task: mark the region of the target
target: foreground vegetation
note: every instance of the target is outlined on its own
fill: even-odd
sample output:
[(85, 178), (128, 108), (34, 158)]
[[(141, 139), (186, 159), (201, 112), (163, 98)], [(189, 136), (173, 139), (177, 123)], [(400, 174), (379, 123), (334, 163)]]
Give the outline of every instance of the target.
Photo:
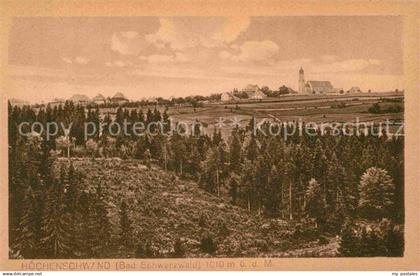
[[(30, 108), (9, 108), (9, 187), (10, 247), (25, 258), (154, 257), (204, 256), (208, 254), (219, 256), (255, 256), (262, 255), (285, 256), (289, 250), (328, 243), (339, 234), (338, 254), (345, 256), (401, 256), (403, 251), (404, 195), (404, 140), (400, 137), (364, 135), (355, 136), (295, 135), (284, 139), (282, 135), (272, 137), (253, 133), (250, 128), (234, 128), (228, 140), (224, 140), (217, 130), (211, 136), (201, 134), (182, 136), (175, 133), (169, 137), (157, 129), (154, 136), (130, 137), (123, 136), (113, 137), (106, 132), (84, 141), (83, 126), (84, 122), (113, 122), (109, 116), (100, 121), (97, 109), (85, 112), (84, 108), (67, 103), (63, 108), (47, 108), (36, 113)], [(74, 144), (63, 138), (61, 132), (50, 140), (38, 135), (21, 136), (16, 132), (19, 122), (36, 122), (43, 124), (53, 121), (74, 124), (70, 136), (74, 138)], [(119, 109), (114, 120), (119, 123), (126, 120), (133, 121), (156, 122), (169, 120), (167, 114), (149, 110), (146, 114)], [(67, 156), (66, 148), (70, 150), (70, 156), (81, 156), (81, 161), (56, 159), (60, 156)], [(311, 251), (291, 251), (303, 255), (318, 255)], [(336, 255), (333, 250), (326, 255)]]

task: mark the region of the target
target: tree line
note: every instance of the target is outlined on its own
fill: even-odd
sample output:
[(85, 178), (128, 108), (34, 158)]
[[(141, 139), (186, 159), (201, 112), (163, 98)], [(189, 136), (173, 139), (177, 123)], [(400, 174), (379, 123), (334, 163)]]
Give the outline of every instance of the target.
[[(224, 139), (220, 131), (215, 129), (211, 135), (200, 133), (197, 128), (195, 135), (166, 135), (157, 127), (153, 136), (124, 136), (112, 137), (108, 132), (101, 133), (85, 141), (82, 127), (85, 122), (104, 123), (121, 122), (125, 120), (151, 122), (170, 121), (166, 110), (162, 113), (156, 109), (145, 112), (119, 108), (114, 119), (107, 115), (101, 120), (98, 109), (93, 110), (68, 103), (63, 107), (41, 109), (36, 113), (29, 107), (9, 107), (9, 177), (11, 232), (10, 238), (14, 240), (24, 236), (36, 237), (49, 244), (46, 255), (66, 251), (54, 237), (66, 238), (58, 234), (63, 229), (55, 225), (66, 225), (66, 219), (80, 220), (79, 227), (83, 224), (83, 217), (101, 219), (101, 187), (93, 194), (85, 195), (88, 206), (79, 211), (75, 208), (67, 208), (63, 202), (72, 202), (68, 200), (49, 202), (49, 198), (57, 198), (58, 191), (77, 186), (68, 184), (75, 179), (73, 170), (63, 169), (62, 176), (53, 176), (51, 153), (63, 146), (60, 138), (63, 134), (59, 133), (56, 138), (48, 141), (41, 136), (25, 137), (17, 135), (17, 126), (24, 121), (45, 123), (51, 121), (74, 123), (69, 135), (75, 140), (70, 155), (114, 157), (142, 159), (147, 167), (154, 163), (163, 169), (173, 171), (180, 177), (194, 179), (204, 190), (258, 215), (306, 223), (304, 227), (313, 227), (320, 233), (327, 235), (341, 234), (345, 238), (359, 238), (364, 235), (345, 236), (349, 228), (362, 230), (357, 222), (361, 220), (377, 225), (384, 219), (398, 225), (404, 223), (404, 140), (400, 137), (364, 135), (343, 136), (295, 134), (286, 140), (284, 135), (268, 136), (252, 133), (253, 119), (246, 128), (234, 128), (228, 139)], [(49, 222), (45, 216), (54, 217), (50, 212), (69, 209), (69, 213), (58, 221)], [(31, 211), (40, 218), (36, 223), (27, 218)], [(393, 237), (401, 241), (399, 231)], [(343, 242), (342, 247), (356, 244)], [(41, 210), (49, 210), (49, 216)], [(21, 200), (26, 198), (39, 200)]]

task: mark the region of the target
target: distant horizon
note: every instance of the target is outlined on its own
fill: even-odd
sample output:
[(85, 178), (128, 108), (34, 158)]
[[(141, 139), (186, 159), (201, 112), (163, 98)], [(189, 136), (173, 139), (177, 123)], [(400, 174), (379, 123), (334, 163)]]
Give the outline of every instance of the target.
[[(121, 93), (131, 102), (139, 102), (143, 100), (147, 101), (151, 99), (161, 98), (168, 101), (171, 97), (152, 96), (148, 97), (138, 98), (130, 98), (126, 96), (123, 92), (118, 91), (112, 95), (105, 95), (101, 93), (105, 98), (112, 98), (116, 93)], [(48, 100), (39, 102), (29, 101), (24, 99), (11, 97), (6, 100), (11, 101), (19, 101), (26, 102), (32, 105), (37, 104), (47, 104), (53, 102), (54, 99), (61, 99), (65, 101), (70, 101), (71, 97), (67, 98), (55, 97)], [(394, 88), (394, 90), (380, 91), (373, 91), (369, 92), (367, 91), (363, 91), (359, 93), (360, 95), (372, 93), (377, 93), (382, 94), (396, 92)], [(195, 94), (184, 96), (175, 96), (175, 98), (182, 98), (189, 97), (202, 96), (206, 97), (215, 94), (222, 94), (226, 92), (221, 92), (219, 93), (212, 93), (207, 95), (199, 94)], [(281, 97), (288, 96), (324, 96), (329, 94), (322, 95), (324, 94), (305, 94), (297, 93), (295, 94), (287, 94)], [(84, 94), (73, 94), (72, 96), (76, 95), (80, 95), (87, 96), (91, 101), (96, 95), (90, 97)], [(396, 88), (401, 93), (405, 92), (405, 89), (401, 89)], [(278, 98), (277, 96), (272, 98)], [(350, 94), (353, 96), (355, 94)], [(341, 95), (345, 96), (346, 94)], [(225, 91), (228, 92), (230, 91)]]
[(10, 84), (6, 91), (10, 97), (30, 102), (46, 102), (56, 98), (68, 99), (75, 94), (83, 94), (91, 98), (100, 93), (109, 96), (121, 91), (128, 99), (134, 100), (151, 97), (181, 97), (221, 93), (243, 88), (248, 84), (256, 84), (275, 90), (283, 84), (298, 92), (298, 69), (304, 67), (306, 80), (330, 81), (335, 88), (347, 90), (354, 86), (360, 87), (362, 91), (391, 91), (404, 89), (402, 32), (403, 28), (402, 18), (397, 16), (292, 16), (288, 17), (73, 17), (65, 18), (43, 17), (24, 17), (14, 18), (10, 29), (7, 74)]

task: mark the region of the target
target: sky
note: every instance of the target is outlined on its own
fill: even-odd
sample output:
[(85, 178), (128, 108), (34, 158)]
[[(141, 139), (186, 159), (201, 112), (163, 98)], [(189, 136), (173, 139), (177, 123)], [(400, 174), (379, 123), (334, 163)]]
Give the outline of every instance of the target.
[(243, 88), (248, 84), (267, 85), (273, 90), (283, 85), (298, 90), (298, 70), (302, 66), (305, 71), (305, 80), (330, 80), (335, 88), (348, 89), (353, 86), (359, 86), (362, 90), (385, 91), (403, 88), (403, 50), (402, 39), (403, 23), (401, 17), (393, 16), (324, 17), (316, 16), (295, 17), (21, 17), (13, 19), (9, 34), (8, 71), (11, 82), (9, 96), (34, 102), (47, 101), (53, 98), (68, 98), (75, 94), (83, 94), (92, 97), (99, 93), (109, 97), (120, 91), (132, 100), (158, 96), (164, 97), (219, 93)]

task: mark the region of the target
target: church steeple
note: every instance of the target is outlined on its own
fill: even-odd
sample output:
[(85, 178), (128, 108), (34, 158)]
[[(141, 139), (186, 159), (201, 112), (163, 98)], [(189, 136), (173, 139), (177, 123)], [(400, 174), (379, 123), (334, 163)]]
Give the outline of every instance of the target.
[(301, 67), (299, 71), (299, 93), (304, 93), (305, 82), (304, 75), (304, 71), (302, 67)]

